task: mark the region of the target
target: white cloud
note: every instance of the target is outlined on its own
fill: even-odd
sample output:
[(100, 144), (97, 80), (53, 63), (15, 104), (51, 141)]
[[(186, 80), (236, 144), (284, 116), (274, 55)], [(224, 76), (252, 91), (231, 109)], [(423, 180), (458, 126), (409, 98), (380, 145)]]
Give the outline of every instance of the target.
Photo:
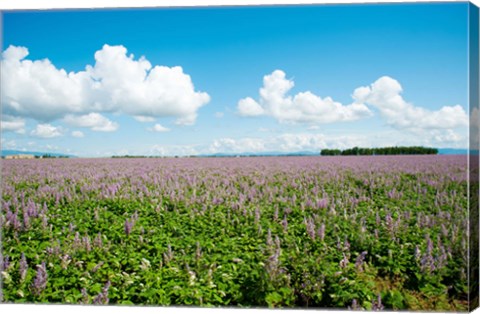
[(118, 124), (110, 120), (102, 115), (98, 113), (90, 113), (88, 114), (79, 116), (69, 115), (65, 116), (64, 121), (72, 126), (90, 128), (94, 131), (108, 132), (112, 132), (118, 130)]
[(259, 132), (271, 132), (271, 130), (267, 128), (263, 127), (261, 127), (256, 130)]
[(286, 74), (280, 70), (275, 70), (270, 74), (263, 77), (263, 87), (259, 90), (260, 98), (258, 102), (250, 97), (244, 98), (239, 101), (237, 105), (237, 111), (239, 115), (249, 117), (266, 115), (271, 116), (281, 122), (308, 123), (327, 123), (352, 121), (371, 116), (371, 111), (363, 104), (357, 103), (353, 103), (349, 105), (343, 105), (329, 97), (322, 98), (309, 91), (299, 93), (293, 96), (286, 95), (294, 86), (294, 82), (286, 78)]
[(265, 114), (265, 111), (260, 104), (258, 104), (255, 100), (250, 97), (246, 97), (248, 98), (241, 99), (238, 103), (238, 113), (242, 116), (248, 117), (259, 116)]
[(58, 137), (62, 135), (60, 128), (53, 126), (49, 124), (38, 124), (35, 129), (31, 131), (31, 135), (41, 138), (51, 138)]
[(24, 134), (25, 132), (25, 120), (23, 119), (4, 115), (0, 125), (1, 126), (1, 130), (5, 132), (15, 132), (20, 134)]
[[(294, 97), (287, 94), (294, 86), (293, 80), (287, 79), (285, 73), (280, 70), (276, 70), (263, 78), (263, 87), (259, 90), (260, 97), (258, 101), (250, 97), (241, 99), (237, 105), (237, 111), (239, 115), (247, 117), (264, 116), (270, 116), (281, 122), (310, 123), (309, 130), (313, 130), (320, 123), (329, 123), (347, 121), (352, 121), (371, 116), (373, 114), (367, 106), (372, 106), (379, 110), (381, 117), (386, 120), (387, 124), (399, 130), (407, 130), (418, 134), (422, 133), (427, 138), (452, 139), (453, 129), (468, 126), (468, 116), (461, 105), (445, 106), (437, 110), (430, 110), (413, 105), (404, 100), (401, 94), (403, 90), (399, 82), (387, 76), (381, 77), (371, 85), (357, 88), (352, 95), (353, 103), (345, 106), (329, 97), (322, 98), (309, 91), (297, 93)], [(425, 131), (442, 129), (451, 131), (433, 135)]]
[(154, 117), (144, 116), (134, 116), (134, 119), (140, 122), (154, 122), (155, 120), (155, 118)]
[(360, 104), (364, 103), (372, 105), (378, 109), (381, 115), (386, 121), (390, 125), (395, 128), (408, 130), (451, 129), (468, 125), (468, 117), (465, 111), (460, 105), (450, 106), (444, 106), (438, 110), (433, 111), (420, 107), (415, 106), (405, 101), (401, 95), (403, 90), (399, 82), (392, 78), (385, 76), (379, 79), (369, 86), (360, 87), (355, 90), (352, 96), (356, 102)]
[(216, 112), (215, 115), (216, 118), (220, 118), (219, 119), (224, 117), (224, 113), (222, 112)]
[(155, 132), (166, 132), (170, 131), (170, 129), (165, 127), (160, 124), (156, 124), (152, 127), (154, 128), (148, 129)]
[(194, 146), (188, 145), (153, 145), (150, 150), (150, 155), (159, 156), (190, 156), (199, 154), (199, 152)]
[(210, 101), (210, 97), (207, 93), (195, 91), (193, 83), (189, 75), (183, 72), (181, 67), (152, 66), (148, 60), (143, 57), (135, 60), (133, 55), (127, 55), (126, 47), (104, 45), (95, 55), (95, 65), (86, 65), (84, 71), (66, 73), (65, 69), (59, 69), (47, 59), (33, 61), (25, 59), (28, 55), (28, 48), (11, 46), (3, 53), (1, 94), (5, 113), (14, 116), (32, 118), (42, 122), (46, 122), (62, 118), (70, 114), (82, 115), (92, 112), (119, 112), (134, 116), (139, 120), (149, 121), (157, 117), (175, 117), (178, 124), (194, 124), (198, 109)]
[(278, 152), (285, 153), (305, 151), (318, 152), (323, 148), (348, 148), (359, 145), (368, 146), (369, 138), (361, 135), (343, 136), (328, 136), (324, 134), (299, 133), (295, 134), (291, 133), (285, 133), (276, 136), (264, 138), (241, 138), (237, 139), (229, 138), (223, 138), (215, 140), (212, 143), (206, 150), (209, 153), (255, 153)]
[(84, 137), (84, 133), (80, 131), (74, 131), (70, 134), (74, 137), (78, 138), (82, 138)]
[(17, 147), (17, 142), (16, 144), (15, 140), (7, 140), (3, 138), (1, 138), (1, 141), (0, 141), (2, 149), (16, 149)]

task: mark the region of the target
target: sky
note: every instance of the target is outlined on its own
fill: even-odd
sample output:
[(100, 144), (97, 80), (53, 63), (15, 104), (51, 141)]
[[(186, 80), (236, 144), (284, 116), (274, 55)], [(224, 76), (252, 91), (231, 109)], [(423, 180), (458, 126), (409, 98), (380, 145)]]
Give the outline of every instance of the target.
[(317, 5), (135, 9), (102, 9), (31, 11), (3, 11), (3, 35), (1, 69), (1, 149), (67, 153), (86, 157), (121, 155), (195, 155), (199, 154), (319, 151), (324, 148), (374, 147), (400, 145), (418, 145), (441, 148), (468, 148), (468, 46), (467, 3), (416, 3), (410, 4), (383, 4)]

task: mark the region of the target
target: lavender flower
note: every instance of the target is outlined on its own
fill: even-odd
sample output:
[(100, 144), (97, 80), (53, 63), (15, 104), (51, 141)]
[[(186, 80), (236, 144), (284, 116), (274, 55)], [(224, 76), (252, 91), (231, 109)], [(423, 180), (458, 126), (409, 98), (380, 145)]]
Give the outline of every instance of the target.
[(418, 245), (416, 245), (414, 253), (414, 256), (416, 260), (420, 259), (421, 253), (421, 252)]
[(374, 301), (372, 305), (372, 311), (380, 311), (384, 309), (384, 307), (381, 301), (381, 296), (382, 295), (378, 294), (377, 301)]
[(328, 200), (327, 198), (323, 198), (319, 200), (317, 200), (316, 205), (318, 209), (322, 209), (327, 208), (328, 204)]
[(260, 220), (260, 218), (261, 216), (259, 207), (256, 207), (255, 212), (255, 224), (258, 224)]
[(30, 220), (29, 216), (28, 211), (24, 211), (23, 214), (23, 221), (24, 229), (26, 230), (30, 228)]
[(309, 237), (313, 240), (315, 240), (315, 225), (312, 218), (307, 218), (309, 219), (304, 218), (304, 223), (306, 227), (306, 231)]
[(283, 219), (282, 221), (282, 225), (284, 232), (287, 232), (288, 230), (288, 224), (287, 215), (285, 214)]
[(102, 304), (107, 304), (109, 303), (108, 292), (109, 289), (111, 284), (110, 281), (107, 281), (107, 282), (100, 293), (93, 299), (93, 304), (97, 304), (95, 305)]
[(41, 265), (37, 265), (37, 269), (36, 276), (32, 285), (32, 290), (35, 295), (40, 295), (42, 291), (46, 288), (47, 284), (48, 275), (46, 271), (46, 265), (43, 261)]
[(88, 304), (89, 299), (86, 288), (82, 288), (81, 290), (82, 298), (81, 304)]
[(79, 249), (82, 245), (80, 238), (80, 236), (79, 232), (76, 232), (75, 235), (74, 239), (73, 244), (74, 249)]
[(103, 246), (103, 242), (101, 233), (99, 232), (95, 238), (94, 241), (94, 245), (99, 248), (102, 248)]
[(168, 244), (167, 248), (167, 252), (163, 253), (164, 260), (165, 264), (168, 264), (173, 258), (173, 252), (170, 244)]
[(82, 240), (83, 244), (86, 251), (89, 252), (91, 251), (91, 246), (90, 239), (87, 235), (82, 238)]
[(99, 268), (104, 265), (104, 262), (102, 261), (96, 265), (92, 270), (92, 273), (96, 273), (94, 272), (98, 271)]
[(128, 236), (131, 232), (134, 224), (134, 222), (127, 219), (125, 222), (124, 227), (125, 234)]
[(1, 262), (2, 262), (0, 266), (0, 271), (4, 271), (8, 269), (10, 265), (10, 260), (9, 256), (6, 255)]
[(356, 269), (361, 272), (363, 271), (363, 266), (362, 268), (364, 261), (365, 257), (368, 253), (367, 251), (363, 251), (357, 258), (355, 264)]
[(360, 305), (359, 305), (357, 300), (355, 299), (353, 299), (352, 302), (351, 306), (348, 307), (349, 310), (358, 310), (362, 309)]
[(350, 247), (350, 244), (348, 240), (347, 236), (345, 236), (344, 245), (344, 249), (345, 251), (349, 251)]
[(319, 236), (320, 241), (323, 241), (325, 236), (325, 225), (323, 222), (317, 232), (318, 238)]

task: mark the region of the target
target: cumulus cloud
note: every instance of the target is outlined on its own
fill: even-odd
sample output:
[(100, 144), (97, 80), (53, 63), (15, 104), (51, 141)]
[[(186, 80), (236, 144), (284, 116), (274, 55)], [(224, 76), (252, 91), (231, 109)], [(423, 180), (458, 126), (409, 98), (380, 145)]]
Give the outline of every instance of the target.
[(156, 124), (149, 130), (156, 132), (166, 132), (170, 131), (170, 129), (165, 127), (160, 124)]
[(7, 140), (3, 138), (0, 139), (1, 147), (4, 149), (16, 149), (17, 147), (17, 142), (16, 144), (15, 140)]
[(64, 121), (70, 125), (78, 127), (83, 127), (92, 129), (93, 131), (110, 132), (118, 130), (118, 124), (110, 120), (102, 115), (98, 113), (88, 113), (90, 114), (76, 116), (74, 115), (65, 115)]
[(316, 152), (323, 148), (335, 147), (336, 148), (347, 148), (360, 145), (367, 146), (370, 141), (368, 137), (361, 135), (331, 136), (323, 134), (301, 133), (285, 133), (280, 135), (264, 138), (256, 138), (250, 137), (234, 139), (232, 138), (223, 138), (214, 140), (206, 150), (210, 153), (255, 153), (278, 152), (285, 153), (307, 151)]
[(460, 105), (450, 106), (444, 106), (438, 110), (430, 110), (416, 106), (404, 100), (401, 94), (403, 90), (399, 82), (391, 77), (385, 76), (379, 79), (369, 86), (360, 87), (355, 90), (352, 96), (357, 103), (365, 103), (373, 106), (378, 109), (381, 115), (386, 121), (391, 126), (398, 129), (416, 130), (423, 129), (452, 129), (468, 125), (468, 117), (464, 109)]
[(264, 116), (262, 115), (271, 116), (281, 122), (308, 123), (327, 123), (352, 121), (371, 116), (371, 111), (363, 103), (354, 103), (347, 105), (343, 105), (329, 97), (322, 98), (309, 91), (299, 93), (293, 96), (287, 95), (290, 90), (294, 87), (294, 81), (286, 78), (286, 73), (280, 70), (275, 70), (270, 74), (263, 77), (263, 87), (259, 89), (260, 99), (257, 101), (250, 97), (242, 98), (237, 105), (237, 111), (239, 115), (247, 117)]
[(467, 144), (468, 138), (457, 133), (451, 130), (432, 130), (426, 131), (420, 136), (410, 133), (403, 132), (399, 130), (392, 130), (389, 132), (383, 132), (376, 134), (363, 133), (355, 134), (336, 135), (319, 133), (285, 133), (274, 136), (262, 138), (257, 137), (231, 138), (222, 138), (214, 140), (210, 145), (202, 150), (208, 153), (229, 153), (233, 154), (250, 153), (261, 153), (274, 152), (287, 153), (307, 151), (310, 152), (318, 152), (322, 149), (331, 148), (345, 149), (355, 147), (368, 147), (403, 146), (416, 145), (429, 147), (450, 148), (463, 148)]
[(26, 59), (29, 53), (26, 47), (9, 46), (2, 55), (2, 80), (1, 93), (5, 113), (15, 116), (35, 119), (42, 122), (49, 122), (72, 114), (83, 115), (92, 112), (118, 112), (134, 116), (138, 120), (150, 121), (157, 117), (173, 117), (177, 119), (177, 124), (194, 124), (198, 109), (210, 101), (210, 96), (206, 93), (196, 91), (190, 76), (183, 72), (182, 67), (153, 66), (144, 56), (136, 60), (132, 54), (128, 55), (126, 47), (105, 45), (95, 53), (95, 65), (86, 65), (85, 71), (69, 72), (58, 68), (47, 59), (33, 61)]
[(154, 122), (155, 120), (155, 118), (154, 117), (144, 116), (134, 116), (134, 119), (140, 122)]
[(83, 138), (84, 136), (83, 132), (79, 131), (74, 131), (70, 134), (74, 137), (79, 138)]
[(41, 138), (51, 138), (58, 137), (62, 135), (62, 133), (59, 127), (56, 127), (49, 124), (38, 124), (35, 129), (31, 131), (31, 135)]
[(25, 120), (23, 119), (4, 115), (0, 125), (1, 126), (1, 130), (5, 132), (15, 132), (20, 134), (24, 134), (25, 132)]
[[(368, 106), (376, 108), (387, 124), (397, 129), (408, 130), (414, 132), (437, 129), (450, 130), (468, 125), (468, 115), (461, 105), (444, 106), (437, 110), (429, 110), (422, 107), (415, 106), (404, 99), (401, 94), (404, 90), (398, 81), (388, 76), (381, 77), (369, 86), (365, 86), (355, 89), (352, 96), (354, 102), (348, 105), (343, 105), (329, 97), (322, 98), (309, 91), (300, 92), (293, 96), (287, 94), (294, 86), (293, 80), (287, 79), (285, 73), (280, 70), (275, 70), (270, 74), (263, 77), (263, 86), (259, 91), (260, 96), (258, 101), (250, 97), (242, 98), (237, 105), (237, 114), (245, 117), (270, 116), (281, 122), (309, 123), (313, 125), (321, 123), (328, 123), (358, 120), (372, 115), (373, 113)], [(440, 137), (452, 138), (444, 134)]]
[(150, 151), (149, 150), (150, 155), (161, 156), (193, 156), (199, 154), (199, 152), (194, 146), (190, 145), (157, 145), (159, 144), (151, 146)]

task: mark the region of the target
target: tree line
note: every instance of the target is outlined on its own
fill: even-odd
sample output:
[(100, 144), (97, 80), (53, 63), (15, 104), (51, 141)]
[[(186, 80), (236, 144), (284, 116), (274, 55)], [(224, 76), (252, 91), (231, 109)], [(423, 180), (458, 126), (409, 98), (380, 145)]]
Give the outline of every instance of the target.
[(342, 150), (338, 149), (322, 149), (319, 155), (326, 156), (335, 156), (362, 155), (413, 155), (426, 154), (433, 155), (438, 154), (438, 149), (418, 146), (405, 147), (403, 146), (396, 146), (394, 147), (365, 148), (354, 147), (349, 149)]

